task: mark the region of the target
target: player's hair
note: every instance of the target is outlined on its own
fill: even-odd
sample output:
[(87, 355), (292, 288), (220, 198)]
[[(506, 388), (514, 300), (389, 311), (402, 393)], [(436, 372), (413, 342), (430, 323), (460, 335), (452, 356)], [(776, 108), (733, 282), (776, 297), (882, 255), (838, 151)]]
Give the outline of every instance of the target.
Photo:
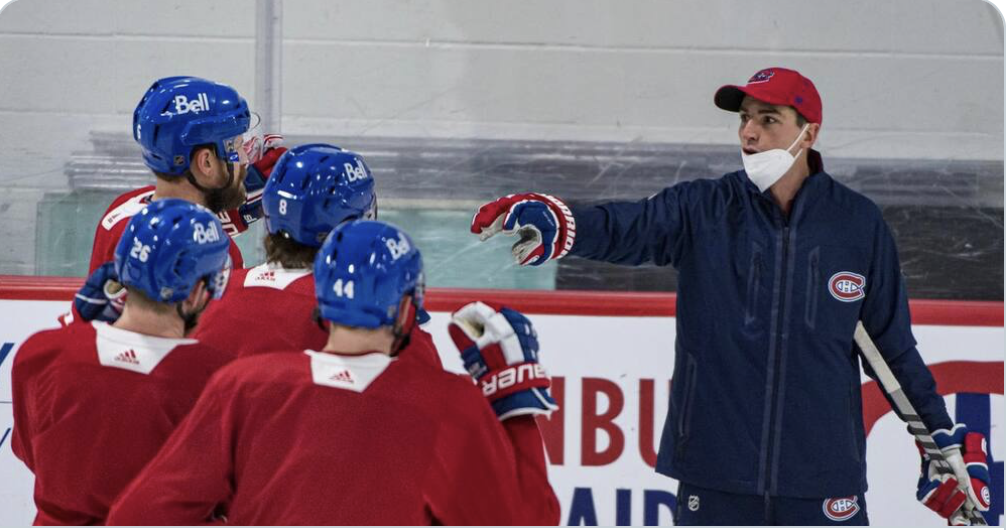
[(287, 269), (312, 269), (315, 257), (319, 249), (318, 247), (311, 247), (300, 243), (282, 233), (267, 234), (264, 240), (264, 245), (267, 262), (280, 264)]
[(807, 119), (798, 111), (793, 107), (789, 107), (792, 108), (795, 112), (796, 110), (796, 118), (797, 126), (802, 127), (807, 124)]

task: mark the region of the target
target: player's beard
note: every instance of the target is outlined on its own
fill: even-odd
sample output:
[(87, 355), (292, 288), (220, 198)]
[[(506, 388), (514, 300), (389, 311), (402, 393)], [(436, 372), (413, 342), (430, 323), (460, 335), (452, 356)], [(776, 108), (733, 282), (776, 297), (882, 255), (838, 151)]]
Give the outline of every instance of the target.
[(198, 324), (199, 318), (206, 308), (207, 302), (202, 308), (188, 312), (184, 311), (180, 302), (176, 307), (176, 311), (179, 317), (182, 319), (184, 327), (184, 336), (188, 336), (195, 328)]
[(234, 164), (228, 162), (225, 166), (228, 173), (228, 180), (226, 185), (219, 188), (203, 189), (205, 205), (208, 209), (215, 213), (219, 213), (240, 207), (245, 201), (247, 197), (247, 192), (244, 183), (247, 172), (246, 166), (240, 165), (237, 173), (235, 175)]

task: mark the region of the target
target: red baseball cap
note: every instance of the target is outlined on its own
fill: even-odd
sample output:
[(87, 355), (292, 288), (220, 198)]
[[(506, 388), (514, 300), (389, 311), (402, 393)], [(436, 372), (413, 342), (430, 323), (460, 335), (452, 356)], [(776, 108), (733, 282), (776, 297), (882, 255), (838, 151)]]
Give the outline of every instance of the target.
[(773, 67), (758, 71), (750, 78), (745, 86), (727, 85), (721, 87), (715, 92), (714, 101), (717, 107), (732, 112), (738, 112), (745, 95), (773, 105), (786, 105), (794, 107), (808, 122), (821, 124), (822, 120), (822, 105), (820, 97), (813, 83), (796, 71), (783, 68)]

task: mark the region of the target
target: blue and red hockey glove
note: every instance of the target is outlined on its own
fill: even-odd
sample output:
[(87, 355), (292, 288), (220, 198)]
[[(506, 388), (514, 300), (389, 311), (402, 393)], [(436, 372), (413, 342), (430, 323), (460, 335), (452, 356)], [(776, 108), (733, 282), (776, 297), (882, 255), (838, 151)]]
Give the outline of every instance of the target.
[(282, 147), (283, 136), (275, 134), (269, 134), (260, 139), (256, 138), (246, 141), (245, 149), (249, 156), (250, 161), (244, 183), (247, 193), (245, 203), (237, 208), (222, 212), (218, 216), (226, 232), (232, 237), (247, 230), (250, 225), (264, 216), (261, 201), (266, 183), (276, 163), (281, 155), (286, 152), (288, 148)]
[(108, 262), (95, 269), (75, 296), (74, 305), (77, 312), (83, 320), (88, 321), (96, 320), (111, 323), (115, 322), (121, 315), (125, 302), (127, 292), (118, 281), (113, 262)]
[(481, 302), (471, 302), (453, 314), (448, 330), (451, 337), (461, 353), (464, 366), (480, 387), (500, 420), (523, 415), (549, 414), (559, 408), (548, 392), (551, 380), (537, 359), (538, 342), (536, 333), (529, 320), (520, 313), (505, 307), (495, 308)]
[(571, 211), (560, 199), (549, 195), (534, 193), (525, 193), (506, 196), (481, 206), (475, 215), (471, 227), (471, 232), (478, 235), (482, 242), (500, 232), (508, 235), (519, 234), (520, 240), (512, 246), (512, 254), (519, 265), (540, 265), (550, 260), (560, 258), (566, 255), (572, 247), (575, 237), (575, 221)]
[(951, 430), (943, 429), (934, 432), (932, 437), (953, 469), (953, 473), (942, 473), (917, 442), (922, 459), (921, 475), (918, 484), (917, 497), (919, 501), (946, 519), (953, 525), (967, 525), (969, 520), (960, 511), (968, 500), (977, 509), (982, 512), (988, 511), (991, 504), (990, 477), (987, 465), (987, 441), (981, 433), (969, 432), (965, 425), (957, 424)]

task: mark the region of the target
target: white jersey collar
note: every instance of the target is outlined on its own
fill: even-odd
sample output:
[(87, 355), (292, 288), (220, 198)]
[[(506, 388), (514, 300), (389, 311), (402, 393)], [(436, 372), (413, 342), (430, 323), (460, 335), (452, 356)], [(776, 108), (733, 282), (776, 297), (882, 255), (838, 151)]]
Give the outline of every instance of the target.
[(305, 350), (305, 354), (311, 357), (311, 367), (313, 382), (318, 385), (344, 389), (361, 393), (386, 370), (394, 359), (385, 353), (374, 353), (349, 356)]
[(308, 269), (286, 269), (280, 265), (273, 263), (266, 263), (249, 269), (244, 281), (244, 287), (267, 287), (282, 290), (295, 281), (313, 273)]
[(94, 321), (92, 325), (96, 331), (96, 346), (99, 363), (103, 366), (122, 369), (147, 375), (151, 373), (156, 367), (174, 348), (184, 345), (196, 344), (198, 341), (194, 339), (175, 339), (151, 336), (113, 327), (107, 323)]

